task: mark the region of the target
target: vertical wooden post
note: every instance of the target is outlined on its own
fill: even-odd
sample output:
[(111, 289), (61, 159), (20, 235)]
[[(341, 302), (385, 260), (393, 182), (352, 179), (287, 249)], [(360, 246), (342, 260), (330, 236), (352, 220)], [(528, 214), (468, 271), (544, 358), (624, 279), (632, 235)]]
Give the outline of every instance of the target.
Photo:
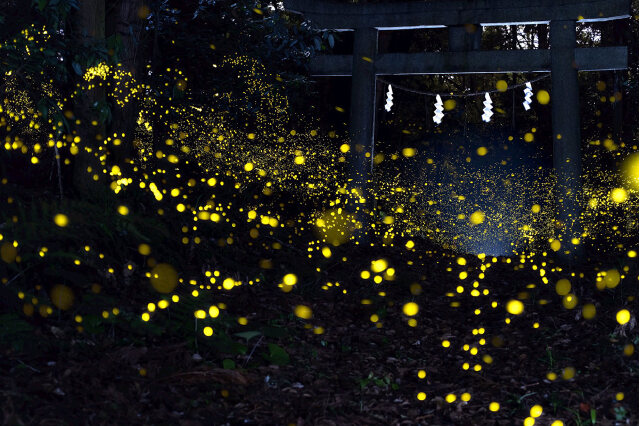
[(576, 44), (576, 21), (563, 20), (550, 22), (550, 32), (552, 85), (551, 99), (552, 103), (553, 153), (554, 168), (557, 177), (556, 200), (558, 206), (557, 217), (564, 225), (565, 232), (562, 236), (562, 250), (564, 254), (574, 246), (571, 242), (572, 238), (580, 238), (582, 232), (579, 220), (580, 209), (581, 149), (580, 122), (580, 110), (577, 71), (574, 55), (574, 51)]
[(369, 215), (373, 206), (370, 182), (372, 178), (372, 170), (374, 151), (375, 108), (376, 104), (376, 87), (375, 58), (377, 53), (378, 37), (377, 28), (358, 28), (355, 30), (352, 75), (350, 121), (350, 126), (352, 153), (352, 188), (357, 189), (366, 201), (358, 210), (358, 219), (362, 225), (361, 235), (367, 234), (370, 224)]

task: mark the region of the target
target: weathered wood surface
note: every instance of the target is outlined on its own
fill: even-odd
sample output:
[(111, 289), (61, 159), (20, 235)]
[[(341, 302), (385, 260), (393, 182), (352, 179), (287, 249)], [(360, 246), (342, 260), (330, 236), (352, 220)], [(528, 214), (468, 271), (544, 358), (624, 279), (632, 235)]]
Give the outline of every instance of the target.
[(471, 23), (479, 23), (483, 25), (497, 25), (547, 23), (553, 20), (577, 20), (580, 16), (582, 22), (594, 22), (625, 18), (630, 16), (630, 2), (626, 0), (435, 0), (423, 2), (360, 4), (348, 4), (319, 0), (284, 0), (284, 6), (287, 10), (304, 14), (305, 18), (311, 20), (314, 26), (326, 29), (349, 29), (370, 27), (382, 30), (404, 30), (410, 28), (438, 27)]
[[(447, 74), (501, 73), (512, 72), (551, 72), (551, 50), (521, 50), (497, 51), (440, 52), (408, 53), (389, 53), (378, 55), (375, 59), (376, 75), (402, 75)], [(627, 69), (627, 46), (616, 46), (615, 47), (575, 48), (575, 61), (579, 71), (595, 71)], [(319, 55), (310, 61), (310, 74), (317, 76), (352, 76), (353, 55)]]

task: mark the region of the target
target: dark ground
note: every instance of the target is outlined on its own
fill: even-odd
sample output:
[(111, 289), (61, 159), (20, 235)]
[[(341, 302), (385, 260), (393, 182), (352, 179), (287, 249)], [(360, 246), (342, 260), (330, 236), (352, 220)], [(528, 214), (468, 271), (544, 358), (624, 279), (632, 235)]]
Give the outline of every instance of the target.
[[(595, 289), (593, 264), (581, 266), (586, 278), (572, 281), (580, 302), (574, 310), (564, 309), (551, 284), (541, 284), (539, 270), (532, 270), (529, 259), (518, 272), (501, 258), (488, 269), (479, 289), (490, 289), (489, 296), (470, 297), (469, 283), (478, 277), (480, 262), (475, 258), (462, 268), (449, 253), (418, 257), (423, 247), (412, 254), (389, 248), (386, 253), (349, 250), (351, 261), (336, 264), (330, 275), (342, 285), (321, 290), (322, 282), (299, 282), (293, 291), (285, 294), (272, 285), (244, 285), (221, 295), (217, 301), (226, 303), (212, 338), (206, 338), (188, 319), (186, 326), (168, 318), (180, 307), (175, 304), (142, 326), (138, 318), (149, 298), (118, 300), (121, 312), (117, 318), (91, 326), (85, 317), (85, 331), (79, 334), (68, 317), (27, 320), (13, 314), (4, 314), (0, 370), (0, 397), (4, 424), (60, 425), (64, 424), (307, 425), (503, 425), (522, 424), (532, 406), (539, 403), (545, 411), (535, 424), (548, 425), (559, 418), (566, 424), (637, 425), (638, 411), (638, 355), (623, 356), (623, 346), (630, 342), (637, 348), (637, 265), (615, 291)], [(379, 285), (357, 278), (364, 265), (383, 254), (399, 272), (397, 280)], [(504, 303), (517, 295), (525, 302), (525, 312), (506, 325)], [(401, 305), (413, 299), (420, 307), (416, 327), (409, 327)], [(293, 316), (293, 307), (302, 304), (312, 307), (314, 317), (307, 321)], [(595, 302), (598, 315), (588, 322), (579, 312), (585, 301)], [(616, 324), (615, 313), (626, 304), (633, 318), (625, 327)], [(465, 294), (455, 294), (460, 270), (469, 270)], [(475, 344), (481, 352), (474, 356), (462, 349), (463, 343)], [(575, 367), (575, 377), (565, 381), (562, 376), (564, 367)], [(408, 286), (418, 281), (423, 293), (412, 297)], [(377, 329), (369, 316), (377, 312), (383, 327)], [(488, 411), (492, 400), (500, 403), (499, 412)], [(547, 273), (551, 283), (567, 274)], [(244, 314), (249, 324), (240, 326), (235, 319)], [(444, 400), (450, 392), (458, 397), (451, 404)], [(282, 256), (300, 256), (291, 250), (282, 250)], [(468, 402), (460, 401), (463, 391), (472, 395)], [(486, 329), (484, 336), (472, 334), (480, 326)], [(486, 353), (494, 359), (490, 365), (481, 360)], [(559, 377), (552, 383), (546, 373), (555, 372)], [(318, 325), (324, 328), (323, 335), (312, 332)], [(416, 399), (419, 392), (427, 393), (424, 402)], [(486, 337), (486, 346), (478, 345), (478, 337)], [(461, 302), (458, 308), (450, 307), (452, 299)], [(624, 392), (624, 400), (616, 401), (616, 393)], [(234, 332), (258, 331), (238, 337)], [(452, 341), (449, 348), (441, 346), (444, 339)], [(482, 365), (482, 371), (473, 372), (474, 364)], [(464, 362), (472, 364), (470, 370), (461, 369)], [(499, 301), (496, 309), (489, 307), (492, 300)], [(538, 303), (544, 297), (550, 301), (545, 306)], [(483, 307), (480, 315), (473, 314), (476, 307)], [(426, 378), (417, 375), (423, 368)]]

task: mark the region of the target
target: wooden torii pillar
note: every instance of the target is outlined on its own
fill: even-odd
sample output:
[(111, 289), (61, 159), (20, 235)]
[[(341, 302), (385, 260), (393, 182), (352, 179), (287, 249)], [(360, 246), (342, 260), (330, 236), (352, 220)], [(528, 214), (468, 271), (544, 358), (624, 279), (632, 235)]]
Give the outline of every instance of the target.
[[(578, 220), (580, 211), (577, 196), (580, 192), (581, 150), (579, 103), (577, 72), (627, 69), (627, 47), (576, 48), (576, 23), (615, 20), (629, 17), (629, 0), (434, 0), (427, 2), (356, 4), (333, 3), (323, 0), (284, 0), (285, 9), (302, 14), (317, 28), (355, 32), (353, 55), (321, 55), (312, 59), (310, 66), (311, 74), (317, 76), (352, 76), (350, 123), (352, 144), (356, 149), (353, 166), (354, 185), (361, 188), (366, 198), (373, 164), (376, 93), (375, 84), (377, 75), (469, 74), (486, 73), (552, 72), (552, 117), (554, 169), (558, 180), (556, 188), (557, 219), (566, 225), (563, 247), (571, 246), (570, 240), (581, 235), (582, 230)], [(480, 51), (461, 47), (460, 31), (464, 24), (479, 23), (484, 26), (499, 25), (550, 24), (550, 49)], [(400, 53), (377, 54), (378, 30), (401, 30), (444, 27), (450, 28), (450, 40), (459, 41), (450, 52)]]

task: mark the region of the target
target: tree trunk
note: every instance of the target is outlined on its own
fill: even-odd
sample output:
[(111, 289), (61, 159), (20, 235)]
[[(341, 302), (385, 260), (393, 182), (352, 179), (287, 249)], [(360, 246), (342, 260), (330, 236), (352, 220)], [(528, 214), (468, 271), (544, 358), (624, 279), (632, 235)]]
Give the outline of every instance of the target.
[[(94, 107), (95, 103), (103, 101), (105, 96), (103, 87), (97, 87), (85, 93), (78, 93), (75, 103), (75, 108), (77, 115), (81, 122), (78, 128), (78, 134), (81, 139), (81, 148), (73, 160), (73, 166), (72, 183), (75, 190), (84, 196), (95, 193), (95, 182), (92, 177), (96, 172), (97, 163), (93, 154), (97, 151), (98, 145), (104, 134), (104, 126), (95, 126), (91, 123), (97, 119)], [(79, 3), (78, 15), (80, 24), (78, 37), (83, 44), (104, 43), (105, 35), (105, 0), (84, 0)], [(78, 77), (79, 84), (83, 82), (82, 78)], [(91, 173), (87, 172), (90, 167), (93, 171)], [(86, 152), (88, 148), (92, 152)]]
[[(121, 48), (119, 56), (119, 62), (126, 71), (135, 79), (138, 73), (139, 44), (142, 27), (142, 20), (140, 14), (142, 6), (142, 0), (120, 0), (113, 8), (108, 16), (109, 22), (109, 29), (121, 40)], [(137, 107), (130, 101), (122, 107), (112, 104), (112, 120), (109, 127), (109, 136), (120, 139), (122, 143), (117, 146), (111, 144), (113, 159), (120, 165), (131, 162), (135, 153), (133, 143), (137, 114)]]

